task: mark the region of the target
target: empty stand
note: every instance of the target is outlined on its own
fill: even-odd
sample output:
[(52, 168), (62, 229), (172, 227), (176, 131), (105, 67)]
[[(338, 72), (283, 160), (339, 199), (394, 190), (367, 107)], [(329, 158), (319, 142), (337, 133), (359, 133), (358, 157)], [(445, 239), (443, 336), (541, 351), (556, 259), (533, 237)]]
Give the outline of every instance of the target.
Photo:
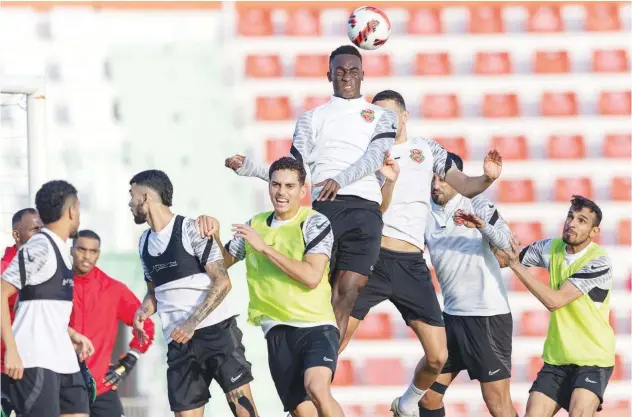
[(585, 5), (585, 29), (588, 31), (617, 31), (621, 30), (621, 23), (617, 4), (613, 2), (593, 2)]
[(289, 154), (292, 143), (292, 139), (266, 139), (266, 149), (265, 158), (267, 163), (271, 163), (282, 157), (290, 155)]
[(452, 74), (452, 64), (449, 55), (445, 51), (440, 53), (420, 53), (416, 55), (415, 62), (413, 68), (413, 75), (426, 76), (446, 76)]
[(482, 110), (482, 116), (486, 118), (514, 118), (520, 116), (520, 108), (517, 94), (513, 93), (508, 94), (485, 94), (483, 99)]
[(600, 93), (599, 100), (599, 113), (603, 115), (614, 116), (624, 116), (628, 117), (632, 114), (631, 93), (630, 91), (605, 91)]
[(603, 144), (603, 156), (607, 158), (617, 158), (628, 159), (632, 157), (632, 134), (609, 134), (605, 136)]
[(442, 119), (457, 118), (461, 116), (460, 104), (456, 94), (429, 94), (423, 97), (421, 112), (422, 117), (432, 119)]
[(563, 24), (560, 12), (560, 7), (557, 5), (540, 5), (538, 6), (533, 6), (529, 7), (529, 14), (527, 22), (527, 30), (530, 32), (546, 33), (555, 32), (559, 32), (563, 30)]
[(318, 77), (325, 78), (329, 70), (329, 59), (327, 55), (317, 55), (313, 54), (309, 55), (300, 54), (296, 56), (294, 70), (296, 77)]
[(632, 186), (630, 177), (616, 177), (611, 180), (611, 200), (616, 201), (631, 201), (631, 188)]
[(288, 97), (257, 97), (256, 102), (256, 119), (262, 121), (275, 121), (288, 120), (292, 118), (292, 110), (290, 100)]
[[(547, 269), (538, 267), (531, 267), (529, 270), (532, 276), (533, 276), (541, 282), (545, 284), (549, 285), (549, 275)], [(518, 277), (511, 273), (509, 287), (512, 291), (527, 292), (528, 290), (524, 285), (519, 279)], [(527, 244), (530, 242), (521, 241), (522, 245)], [(523, 327), (522, 324), (521, 322), (521, 327)]]
[(408, 29), (408, 33), (414, 35), (437, 35), (443, 33), (443, 28), (441, 18), (441, 13), (439, 8), (422, 8), (415, 10), (411, 10), (409, 16)]
[[(621, 219), (618, 225), (617, 240), (617, 244), (625, 246), (629, 246), (632, 244), (631, 233), (631, 219)], [(632, 282), (632, 279), (631, 281), (628, 282)]]
[(560, 202), (567, 202), (571, 200), (572, 195), (580, 195), (590, 199), (592, 199), (593, 194), (591, 180), (587, 177), (571, 177), (569, 178), (558, 178), (555, 180), (554, 191), (554, 200)]
[(542, 116), (553, 117), (563, 117), (574, 116), (578, 114), (578, 105), (576, 96), (574, 92), (544, 92), (541, 98), (540, 107), (540, 113)]
[(362, 67), (366, 77), (383, 77), (391, 75), (392, 70), (391, 65), (390, 56), (385, 54), (366, 54), (363, 56)]
[(271, 9), (249, 9), (247, 10), (242, 10), (238, 15), (237, 31), (239, 35), (248, 37), (257, 36), (268, 36), (273, 35), (273, 26), (271, 16)]
[(297, 10), (288, 11), (285, 27), (285, 34), (291, 36), (318, 36), (321, 34), (320, 17), (319, 10), (299, 9)]
[(504, 160), (523, 160), (529, 158), (529, 153), (527, 141), (523, 134), (518, 136), (494, 136), (491, 138), (490, 149), (496, 149), (501, 154)]
[(629, 71), (630, 69), (628, 52), (623, 49), (615, 49), (613, 50), (594, 50), (593, 53), (592, 68), (593, 72), (614, 73), (624, 73)]
[(460, 156), (464, 160), (469, 159), (469, 149), (465, 138), (461, 137), (437, 137), (432, 139), (440, 144), (448, 151), (456, 154)]
[(331, 96), (307, 96), (309, 97), (305, 97), (303, 104), (303, 111), (307, 111), (315, 108), (326, 103), (330, 100)]
[(252, 78), (269, 78), (280, 77), (282, 74), (282, 69), (280, 57), (277, 55), (248, 55), (246, 60), (245, 75)]
[(544, 238), (543, 226), (541, 222), (531, 221), (533, 222), (510, 222), (509, 226), (512, 232), (518, 237), (519, 241), (523, 246), (528, 245), (536, 241), (540, 240)]
[(542, 368), (544, 364), (543, 359), (539, 356), (533, 356), (528, 360), (526, 372), (526, 377), (527, 381), (535, 381), (538, 373)]
[(380, 386), (397, 385), (403, 385), (408, 383), (403, 364), (399, 358), (369, 358), (364, 361), (363, 372), (363, 376), (362, 380), (365, 385), (376, 385)]
[(535, 190), (533, 181), (529, 179), (513, 180), (504, 180), (501, 178), (498, 183), (498, 201), (502, 203), (530, 203), (535, 201)]
[(352, 361), (348, 359), (338, 359), (335, 376), (333, 381), (333, 385), (342, 386), (348, 386), (356, 384), (355, 374), (355, 370)]
[(469, 24), (468, 29), (470, 33), (477, 34), (491, 34), (504, 32), (504, 27), (501, 12), (501, 6), (491, 5), (474, 5), (469, 8)]
[(570, 72), (570, 61), (567, 51), (536, 51), (533, 60), (533, 72), (537, 73), (552, 74), (566, 73)]
[(505, 52), (477, 52), (475, 56), (474, 73), (482, 75), (497, 75), (510, 74), (512, 71), (512, 67), (510, 57), (508, 52), (504, 51)]
[(546, 153), (547, 158), (552, 159), (582, 159), (586, 157), (585, 146), (583, 137), (580, 135), (554, 135), (549, 137), (547, 142)]
[(539, 310), (523, 311), (520, 319), (521, 335), (529, 337), (539, 337), (546, 336), (550, 317), (550, 312), (542, 308)]
[(389, 314), (382, 312), (374, 313), (368, 314), (365, 318), (359, 325), (354, 334), (354, 338), (361, 339), (390, 339), (393, 335), (393, 331)]
[(365, 411), (362, 405), (356, 404), (341, 404), (342, 409), (345, 417), (364, 417), (365, 415)]

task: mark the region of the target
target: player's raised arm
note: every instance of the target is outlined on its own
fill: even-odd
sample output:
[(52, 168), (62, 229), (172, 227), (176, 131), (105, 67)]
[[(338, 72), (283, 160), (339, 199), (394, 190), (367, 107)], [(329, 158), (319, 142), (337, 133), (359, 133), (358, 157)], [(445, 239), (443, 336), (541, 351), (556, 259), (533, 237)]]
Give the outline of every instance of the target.
[(380, 168), (378, 172), (378, 179), (382, 186), (381, 185), (382, 202), (380, 206), (380, 210), (383, 214), (387, 210), (392, 200), (394, 189), (400, 170), (398, 163), (390, 156), (390, 152), (388, 150), (385, 156), (383, 165)]
[(455, 214), (456, 219), (462, 221), (465, 226), (471, 228), (477, 228), (486, 239), (491, 243), (492, 247), (498, 248), (504, 250), (510, 250), (511, 229), (500, 215), (497, 209), (486, 197), (479, 195), (471, 199), (473, 212), (469, 213), (460, 211)]

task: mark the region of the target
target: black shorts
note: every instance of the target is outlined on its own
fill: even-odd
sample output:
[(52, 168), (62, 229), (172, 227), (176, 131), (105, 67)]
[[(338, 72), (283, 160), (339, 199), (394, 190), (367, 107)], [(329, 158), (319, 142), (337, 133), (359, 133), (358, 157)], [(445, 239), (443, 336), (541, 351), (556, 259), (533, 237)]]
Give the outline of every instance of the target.
[(475, 379), (483, 383), (511, 378), (511, 362), (513, 322), (511, 313), (492, 316), (457, 316), (444, 313), (448, 352), (448, 358), (441, 373), (449, 373), (467, 370), (470, 379)]
[(124, 417), (124, 412), (123, 407), (117, 392), (113, 390), (110, 390), (97, 396), (95, 401), (90, 408), (90, 417)]
[(57, 417), (61, 414), (89, 414), (89, 397), (82, 374), (79, 372), (71, 374), (60, 374), (44, 368), (25, 368), (22, 380), (15, 380), (2, 373), (2, 391), (9, 399), (17, 415), (21, 417)]
[(371, 308), (385, 300), (390, 300), (397, 308), (408, 325), (413, 320), (420, 320), (432, 326), (444, 326), (441, 309), (434, 288), (429, 270), (421, 252), (416, 253), (398, 252), (381, 248), (377, 262), (366, 286), (362, 288), (354, 306), (351, 316), (359, 320), (363, 320)]
[(336, 368), (340, 337), (338, 329), (330, 325), (305, 328), (301, 328), (282, 325), (278, 325), (269, 330), (266, 336), (268, 351), (268, 359), (270, 371), (280, 399), (286, 412), (292, 411), (300, 404), (308, 399), (304, 384), (304, 374), (307, 369), (322, 366), (332, 369), (332, 381)]
[(210, 398), (209, 387), (212, 381), (216, 380), (225, 393), (232, 391), (252, 381), (251, 364), (245, 359), (245, 349), (242, 343), (242, 332), (237, 326), (235, 318), (233, 317), (216, 324), (196, 330), (191, 340), (184, 344), (173, 342), (169, 342), (167, 354), (167, 379), (169, 403), (172, 411), (177, 412), (195, 409), (201, 407), (207, 403)]
[(363, 275), (368, 276), (376, 263), (379, 254), (383, 224), (380, 208), (377, 203), (359, 197), (343, 195), (338, 197), (333, 201), (313, 201), (313, 208), (328, 218), (331, 224), (334, 237), (334, 246), (331, 258), (331, 272), (333, 273), (339, 270), (356, 272)]
[(572, 393), (575, 388), (583, 388), (596, 394), (600, 401), (597, 411), (601, 411), (603, 400), (605, 390), (613, 371), (613, 367), (580, 366), (574, 365), (552, 365), (545, 363), (539, 372), (529, 392), (539, 392), (547, 396), (557, 403), (561, 407), (568, 411)]

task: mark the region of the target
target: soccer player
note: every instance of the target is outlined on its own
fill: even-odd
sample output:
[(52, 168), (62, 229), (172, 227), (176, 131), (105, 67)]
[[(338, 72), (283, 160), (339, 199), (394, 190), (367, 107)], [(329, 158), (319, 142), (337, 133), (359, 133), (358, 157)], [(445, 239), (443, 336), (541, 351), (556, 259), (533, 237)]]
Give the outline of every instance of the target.
[(202, 237), (197, 230), (195, 220), (174, 214), (171, 210), (173, 190), (172, 182), (163, 171), (150, 170), (137, 173), (130, 181), (130, 207), (136, 224), (146, 223), (151, 227), (143, 233), (139, 242), (139, 253), (147, 282), (148, 292), (134, 319), (134, 329), (139, 333), (142, 344), (150, 338), (144, 328), (144, 322), (157, 311), (163, 327), (163, 334), (168, 344), (167, 361), (167, 382), (170, 407), (177, 417), (203, 417), (204, 406), (209, 400), (209, 385), (215, 379), (222, 388), (233, 413), (236, 417), (256, 417), (257, 413), (249, 384), (253, 380), (250, 363), (246, 360), (241, 331), (236, 325), (237, 306), (225, 298), (231, 289), (231, 282), (225, 268), (221, 249), (214, 240)]
[[(552, 417), (562, 408), (568, 411), (571, 417), (584, 416), (594, 416), (602, 407), (604, 393), (615, 364), (615, 339), (614, 332), (609, 323), (610, 303), (610, 291), (612, 287), (612, 263), (605, 250), (593, 241), (600, 231), (602, 212), (596, 203), (582, 196), (574, 195), (563, 228), (562, 237), (537, 241), (521, 250), (515, 240), (511, 240), (511, 250), (507, 251), (508, 265), (532, 294), (551, 312), (548, 331), (542, 356), (544, 364), (530, 390), (526, 413), (526, 417)], [(549, 270), (549, 285), (542, 283), (530, 274), (528, 267), (543, 267)]]
[[(89, 401), (87, 389), (77, 361), (77, 351), (82, 361), (94, 352), (94, 348), (88, 338), (69, 327), (69, 320), (71, 316), (74, 279), (71, 260), (66, 247), (66, 239), (74, 237), (79, 227), (80, 215), (80, 205), (76, 189), (66, 181), (52, 181), (43, 185), (36, 194), (35, 203), (44, 227), (20, 248), (17, 255), (2, 276), (1, 288), (2, 316), (2, 339), (6, 346), (5, 369), (2, 378), (3, 390), (10, 400), (18, 417), (62, 416), (87, 417), (89, 412)], [(10, 323), (8, 299), (19, 290), (19, 300), (13, 328)]]
[(75, 274), (73, 304), (70, 325), (81, 332), (90, 339), (95, 347), (95, 354), (89, 357), (87, 364), (96, 380), (96, 399), (90, 408), (90, 417), (119, 417), (125, 414), (116, 390), (121, 382), (132, 370), (139, 356), (147, 350), (153, 341), (154, 331), (154, 322), (148, 318), (144, 323), (144, 330), (149, 340), (142, 345), (136, 334), (130, 343), (130, 350), (114, 365), (109, 366), (118, 330), (119, 320), (129, 326), (133, 326), (134, 316), (141, 303), (126, 285), (110, 277), (96, 266), (100, 253), (101, 240), (98, 234), (91, 230), (81, 230), (73, 242), (72, 250), (73, 268)]
[[(361, 288), (365, 285), (378, 257), (383, 223), (380, 208), (382, 197), (378, 180), (375, 173), (381, 166), (387, 151), (393, 145), (398, 125), (397, 114), (389, 109), (384, 109), (367, 102), (360, 92), (364, 74), (362, 68), (362, 58), (358, 50), (352, 45), (345, 45), (334, 50), (330, 55), (328, 79), (333, 85), (333, 95), (328, 102), (304, 113), (297, 121), (290, 156), (307, 166), (311, 174), (313, 208), (326, 216), (331, 223), (335, 241), (331, 262), (333, 290), (332, 303), (341, 334), (345, 334), (349, 316)], [(238, 154), (226, 160), (226, 165), (240, 175), (257, 177), (269, 181), (269, 170)]]
[(412, 415), (418, 411), (418, 402), (440, 373), (447, 357), (446, 339), (441, 309), (434, 290), (430, 273), (423, 257), (424, 233), (427, 215), (430, 210), (430, 186), (433, 175), (443, 178), (465, 194), (473, 196), (484, 191), (500, 175), (502, 160), (496, 152), (490, 152), (484, 163), (485, 175), (478, 177), (468, 177), (455, 167), (444, 148), (434, 141), (422, 138), (408, 138), (406, 123), (409, 116), (403, 97), (395, 91), (386, 90), (377, 94), (373, 100), (374, 104), (397, 112), (400, 123), (389, 163), (379, 170), (384, 178), (381, 209), (384, 221), (379, 258), (366, 287), (362, 289), (353, 309), (341, 350), (346, 346), (356, 328), (372, 307), (388, 299), (398, 308), (403, 318), (419, 338), (426, 355), (418, 365), (412, 382), (404, 395), (393, 402), (393, 410), (398, 417)]
[[(511, 232), (495, 206), (486, 197), (479, 195), (471, 199), (461, 195), (445, 181), (435, 174), (432, 183), (432, 210), (426, 223), (425, 239), (444, 299), (444, 319), (448, 345), (448, 358), (440, 375), (420, 402), (419, 417), (436, 417), (445, 416), (442, 400), (448, 387), (461, 370), (467, 370), (470, 378), (479, 380), (484, 401), (493, 417), (516, 417), (510, 394), (512, 338), (513, 323), (506, 290), (502, 281), (501, 270), (491, 247), (508, 250)], [(463, 170), (463, 162), (458, 155), (449, 154), (459, 170)]]
[(284, 157), (273, 163), (270, 168), (269, 194), (274, 210), (256, 215), (247, 224), (234, 226), (235, 237), (225, 246), (225, 262), (228, 268), (240, 260), (245, 260), (250, 298), (249, 309), (249, 323), (261, 326), (267, 341), (269, 367), (284, 409), (295, 417), (343, 417), (343, 411), (331, 394), (330, 386), (335, 371), (340, 338), (331, 302), (331, 287), (328, 280), (329, 260), (333, 244), (333, 235), (330, 223), (325, 216), (310, 208), (300, 207), (300, 200), (307, 193), (305, 167), (294, 158)]

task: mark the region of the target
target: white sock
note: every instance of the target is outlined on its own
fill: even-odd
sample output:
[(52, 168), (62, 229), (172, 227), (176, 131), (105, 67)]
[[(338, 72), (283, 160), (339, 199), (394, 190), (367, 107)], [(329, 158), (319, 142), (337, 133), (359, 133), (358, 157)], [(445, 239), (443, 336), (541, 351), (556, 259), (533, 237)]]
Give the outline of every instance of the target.
[(399, 410), (406, 414), (411, 414), (418, 409), (418, 403), (425, 393), (427, 391), (415, 387), (413, 383), (411, 383), (405, 393), (401, 397), (399, 401)]

